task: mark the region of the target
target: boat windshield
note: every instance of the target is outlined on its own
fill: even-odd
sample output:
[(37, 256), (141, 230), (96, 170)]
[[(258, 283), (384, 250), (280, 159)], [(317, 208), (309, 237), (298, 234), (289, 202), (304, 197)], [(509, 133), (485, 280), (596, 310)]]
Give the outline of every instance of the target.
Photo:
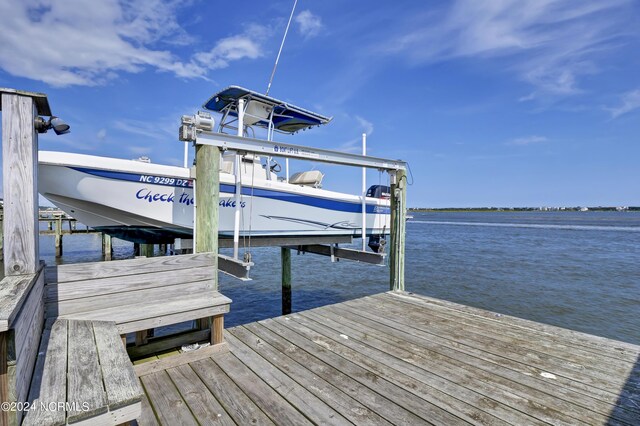
[(245, 107), (244, 124), (265, 128), (269, 131), (275, 131), (292, 134), (300, 130), (322, 125), (331, 121), (332, 117), (327, 117), (262, 94), (237, 86), (231, 86), (213, 95), (202, 107), (223, 115), (220, 125), (221, 130), (228, 128), (233, 128), (233, 123), (237, 122), (238, 110), (238, 101), (241, 99), (245, 100)]

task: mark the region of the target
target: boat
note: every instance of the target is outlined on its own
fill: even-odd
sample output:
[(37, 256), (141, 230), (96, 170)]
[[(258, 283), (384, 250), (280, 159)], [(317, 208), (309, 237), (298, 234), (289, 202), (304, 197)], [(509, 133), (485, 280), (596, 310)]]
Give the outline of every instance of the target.
[[(189, 168), (151, 163), (147, 158), (132, 160), (62, 152), (39, 151), (38, 191), (56, 206), (85, 225), (115, 237), (138, 243), (171, 243), (176, 238), (192, 238), (194, 219), (194, 172)], [(321, 236), (362, 238), (362, 196), (327, 190), (322, 187), (323, 174), (318, 169), (282, 176), (282, 167), (271, 157), (262, 157), (252, 154), (238, 155), (227, 150), (221, 158), (219, 205), (219, 235), (222, 239), (234, 237), (237, 209), (239, 213), (239, 238), (270, 238), (313, 239)], [(230, 86), (213, 95), (204, 103), (203, 108), (220, 115), (217, 132), (227, 134), (238, 133), (238, 109), (244, 105), (242, 136), (266, 132), (269, 141), (275, 133), (290, 134), (329, 123), (331, 118), (238, 86)], [(383, 236), (389, 233), (390, 225), (389, 186), (374, 185), (366, 192), (366, 236)], [(240, 195), (236, 198), (236, 187), (241, 188)], [(236, 186), (236, 175), (240, 184)]]

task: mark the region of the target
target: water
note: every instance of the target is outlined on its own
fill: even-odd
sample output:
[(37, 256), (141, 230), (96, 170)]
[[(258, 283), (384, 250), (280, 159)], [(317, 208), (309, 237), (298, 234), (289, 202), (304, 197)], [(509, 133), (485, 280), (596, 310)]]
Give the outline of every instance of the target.
[[(406, 269), (406, 290), (506, 314), (633, 343), (640, 344), (640, 212), (523, 212), (439, 213), (417, 213), (407, 224)], [(292, 257), (292, 302), (294, 312), (389, 290), (388, 268), (343, 261), (332, 265), (329, 258), (307, 254)], [(281, 315), (280, 250), (276, 248), (257, 248), (252, 250), (255, 266), (252, 271), (253, 281), (242, 282), (220, 274), (220, 291), (234, 300), (230, 312), (225, 319), (226, 325), (230, 326)], [(88, 234), (65, 237), (63, 263), (101, 260), (99, 235)], [(53, 237), (42, 236), (41, 253), (47, 264), (55, 263)], [(129, 258), (133, 255), (132, 244), (113, 239), (115, 259)]]

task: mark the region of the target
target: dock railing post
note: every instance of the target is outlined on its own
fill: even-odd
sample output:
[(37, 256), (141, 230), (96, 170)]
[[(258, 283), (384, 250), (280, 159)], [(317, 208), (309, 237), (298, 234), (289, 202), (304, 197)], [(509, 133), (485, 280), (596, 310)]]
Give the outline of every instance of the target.
[[(2, 282), (4, 296), (0, 302), (3, 306), (2, 314), (7, 323), (0, 332), (0, 401), (4, 404), (11, 402), (21, 403), (27, 400), (28, 387), (24, 385), (30, 383), (44, 321), (44, 309), (42, 295), (44, 284), (44, 276), (41, 272), (39, 257), (39, 218), (37, 182), (38, 154), (38, 136), (35, 125), (38, 114), (52, 116), (46, 95), (39, 93), (24, 92), (13, 89), (0, 88), (0, 108), (2, 112), (3, 217), (2, 226), (4, 238), (3, 251), (5, 277)], [(7, 409), (0, 410), (0, 424), (21, 424), (22, 410)], [(19, 276), (29, 276), (32, 284), (25, 287), (17, 285)], [(20, 300), (13, 307), (10, 300)]]
[[(195, 253), (213, 253), (213, 266), (215, 270), (213, 286), (217, 292), (218, 286), (218, 250), (219, 212), (218, 208), (219, 202), (219, 189), (220, 159), (221, 154), (219, 148), (207, 145), (196, 145), (196, 171), (195, 194), (196, 209), (195, 228)], [(223, 342), (223, 332), (224, 324), (222, 315), (214, 316), (210, 324), (211, 330), (211, 344), (215, 345)], [(205, 321), (199, 321), (201, 328)]]
[(38, 136), (34, 125), (37, 113), (33, 97), (10, 93), (2, 93), (2, 136), (4, 209), (3, 232), (5, 237), (4, 246), (4, 271), (6, 276), (30, 274), (38, 271), (39, 263), (37, 168)]
[(391, 235), (390, 254), (390, 290), (395, 291), (404, 291), (404, 263), (405, 241), (406, 207), (406, 173), (403, 169), (391, 173), (391, 227), (390, 231)]

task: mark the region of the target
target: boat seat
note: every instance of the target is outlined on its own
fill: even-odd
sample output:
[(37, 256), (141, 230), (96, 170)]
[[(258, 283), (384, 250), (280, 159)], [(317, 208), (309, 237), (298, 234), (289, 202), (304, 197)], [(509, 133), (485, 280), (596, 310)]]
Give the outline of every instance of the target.
[(304, 186), (310, 186), (316, 188), (320, 188), (324, 174), (318, 170), (312, 170), (310, 171), (300, 172), (296, 173), (289, 178), (289, 183)]

